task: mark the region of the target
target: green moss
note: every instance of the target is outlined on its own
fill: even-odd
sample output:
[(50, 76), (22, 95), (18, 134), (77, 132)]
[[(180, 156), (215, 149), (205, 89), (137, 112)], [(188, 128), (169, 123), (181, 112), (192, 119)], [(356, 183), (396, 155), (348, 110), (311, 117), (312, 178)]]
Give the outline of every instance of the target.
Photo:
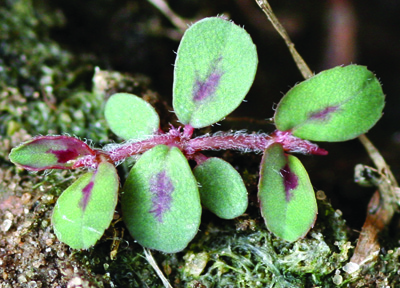
[[(269, 285), (276, 287), (311, 287), (308, 285), (322, 285), (321, 287), (332, 284), (331, 276), (335, 269), (342, 267), (348, 259), (349, 255), (350, 243), (340, 238), (323, 238), (324, 229), (323, 225), (317, 225), (306, 238), (294, 243), (288, 243), (271, 236), (259, 219), (252, 220), (244, 218), (238, 224), (241, 230), (243, 221), (254, 221), (259, 224), (245, 231), (239, 231), (232, 228), (232, 224), (227, 221), (224, 226), (217, 227), (210, 223), (191, 245), (184, 258), (186, 267), (182, 271), (181, 278), (187, 283), (181, 287), (190, 287), (191, 283), (200, 283), (206, 287), (265, 287)], [(335, 218), (331, 213), (330, 222), (343, 222), (339, 216)], [(199, 266), (203, 268), (205, 259), (209, 260), (201, 274), (197, 277)], [(345, 235), (345, 230), (337, 231), (335, 235)], [(338, 230), (345, 228), (342, 224), (336, 224)], [(187, 267), (192, 267), (195, 263), (201, 263), (188, 270)], [(327, 213), (326, 209), (322, 209), (319, 213)], [(325, 203), (325, 207), (332, 209), (329, 204)]]
[[(288, 243), (272, 236), (266, 229), (260, 218), (252, 218), (248, 216), (239, 217), (236, 222), (216, 220), (213, 216), (207, 215), (211, 217), (204, 221), (199, 233), (186, 251), (176, 254), (167, 254), (152, 252), (158, 265), (173, 287), (311, 287), (315, 286), (326, 287), (336, 287), (332, 280), (336, 271), (342, 268), (349, 259), (349, 251), (352, 247), (350, 243), (340, 238), (324, 238), (323, 234), (325, 229), (323, 225), (317, 225), (306, 238), (294, 243)], [(122, 239), (116, 231), (122, 232), (123, 227), (122, 223), (118, 222), (115, 226), (111, 227), (98, 245), (88, 251), (79, 252), (75, 253), (75, 259), (82, 263), (86, 263), (87, 269), (98, 275), (109, 275), (111, 282), (118, 287), (163, 287), (163, 284), (145, 258), (142, 248), (127, 234)], [(326, 214), (331, 223), (338, 222), (336, 226), (339, 231), (332, 235), (346, 235), (346, 229), (341, 218), (326, 212), (334, 209), (325, 201), (320, 212)], [(112, 239), (117, 239), (120, 245), (116, 260), (112, 261), (110, 255)]]
[[(266, 229), (261, 219), (257, 217), (243, 216), (234, 221), (221, 221), (206, 213), (199, 233), (189, 247), (181, 253), (175, 254), (167, 254), (152, 252), (160, 268), (173, 287), (333, 287), (337, 287), (332, 280), (336, 272), (342, 268), (349, 259), (352, 244), (345, 240), (347, 229), (341, 217), (335, 214), (329, 203), (320, 201), (321, 208), (320, 213), (327, 215), (323, 222), (334, 224), (335, 231), (319, 222), (307, 237), (294, 243), (288, 243), (272, 236)], [(100, 275), (109, 274), (111, 281), (118, 287), (141, 287), (147, 285), (151, 287), (163, 287), (162, 283), (143, 255), (143, 251), (140, 245), (135, 244), (132, 238), (125, 234), (124, 238), (115, 237), (114, 230), (124, 229), (121, 222), (110, 228), (100, 244), (88, 251), (75, 254), (79, 258), (79, 262), (88, 263), (88, 267)], [(111, 239), (118, 239), (120, 246), (116, 260), (111, 261), (110, 254)], [(332, 232), (330, 237), (323, 236), (328, 229)]]
[(399, 287), (400, 283), (400, 278), (399, 274), (400, 268), (400, 248), (398, 247), (391, 250), (385, 251), (382, 249), (379, 254), (370, 261), (361, 269), (351, 274), (343, 273), (343, 282), (341, 287), (348, 287), (348, 285), (359, 288), (364, 287)]
[(58, 19), (62, 19), (59, 15), (49, 12), (42, 2), (38, 0), (35, 4), (30, 0), (10, 0), (5, 2), (0, 11), (0, 29), (2, 32), (1, 38), (0, 87), (19, 87), (25, 97), (32, 97), (33, 93), (38, 90), (41, 85), (48, 84), (55, 80), (53, 77), (63, 78), (64, 71), (57, 69), (50, 69), (49, 66), (57, 66), (61, 65), (65, 67), (71, 60), (71, 55), (65, 51), (62, 51), (58, 45), (49, 39), (48, 35), (49, 27), (61, 24)]

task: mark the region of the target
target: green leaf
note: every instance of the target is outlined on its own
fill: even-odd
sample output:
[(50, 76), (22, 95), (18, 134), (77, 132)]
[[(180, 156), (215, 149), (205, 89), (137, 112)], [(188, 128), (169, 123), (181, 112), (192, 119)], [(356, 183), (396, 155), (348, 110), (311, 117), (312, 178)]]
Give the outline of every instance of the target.
[(201, 201), (204, 206), (221, 218), (226, 219), (232, 219), (243, 214), (247, 208), (248, 202), (247, 191), (243, 181), (239, 173), (227, 162), (219, 158), (209, 158), (204, 162), (196, 166), (193, 172), (200, 185), (199, 189)]
[(168, 253), (173, 253), (183, 250), (196, 234), (200, 224), (201, 212), (201, 207), (197, 183), (186, 159), (180, 150), (175, 147), (170, 148), (164, 145), (159, 145), (144, 153), (131, 170), (122, 190), (122, 210), (125, 224), (133, 237), (142, 245), (148, 248), (162, 251)]
[(303, 139), (318, 141), (343, 141), (352, 139), (368, 131), (380, 119), (384, 105), (384, 95), (380, 84), (376, 77), (364, 66), (351, 65), (344, 67), (337, 67), (324, 71), (292, 88), (280, 101), (275, 114), (275, 124), (280, 131), (292, 130), (293, 135)]
[(111, 96), (107, 102), (105, 108), (105, 117), (112, 131), (118, 136), (124, 139), (130, 139), (141, 140), (150, 137), (159, 127), (159, 118), (157, 113), (152, 106), (141, 98), (135, 95), (127, 93), (118, 93)]
[(119, 185), (119, 179), (115, 168), (113, 164), (106, 162), (101, 162), (96, 171), (87, 173), (80, 178), (62, 193), (55, 206), (52, 217), (52, 222), (54, 227), (54, 231), (59, 240), (75, 249), (86, 249), (94, 245), (101, 237), (113, 218), (114, 212), (117, 202), (117, 197)]
[(26, 142), (17, 147), (13, 148), (9, 156), (11, 162), (25, 169), (33, 171), (38, 171), (48, 169), (71, 169), (76, 160), (82, 157), (87, 156), (94, 155), (95, 153), (87, 144), (80, 140), (73, 137), (65, 136), (39, 136)]
[(189, 124), (195, 128), (201, 128), (218, 122), (239, 106), (253, 83), (258, 62), (256, 48), (247, 32), (232, 22), (216, 17), (202, 19), (190, 27), (185, 33), (179, 47), (175, 64), (173, 94), (173, 106), (178, 119), (184, 124)]
[(266, 149), (262, 160), (261, 167), (258, 196), (262, 215), (269, 230), (277, 236), (287, 241), (291, 242), (305, 236), (316, 220), (317, 210), (317, 206), (314, 192), (307, 173), (300, 161), (294, 156), (285, 154), (280, 144), (276, 143)]

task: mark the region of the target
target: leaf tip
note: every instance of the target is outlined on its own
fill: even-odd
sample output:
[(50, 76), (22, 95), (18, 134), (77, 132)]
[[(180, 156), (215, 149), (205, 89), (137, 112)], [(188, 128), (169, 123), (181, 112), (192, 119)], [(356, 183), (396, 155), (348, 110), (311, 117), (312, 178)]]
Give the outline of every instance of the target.
[(76, 138), (68, 136), (38, 136), (12, 149), (9, 157), (11, 161), (18, 166), (31, 171), (39, 171), (47, 169), (71, 169), (73, 166), (75, 161), (82, 157), (95, 155), (95, 151), (90, 148), (86, 143)]

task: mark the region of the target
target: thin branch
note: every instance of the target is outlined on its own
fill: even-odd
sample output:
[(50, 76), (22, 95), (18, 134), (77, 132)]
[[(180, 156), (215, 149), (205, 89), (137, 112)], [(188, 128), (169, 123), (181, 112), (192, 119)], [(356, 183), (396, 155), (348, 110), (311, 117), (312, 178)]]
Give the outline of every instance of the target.
[(377, 149), (368, 138), (364, 135), (360, 135), (358, 138), (364, 146), (364, 147), (372, 160), (380, 172), (386, 175), (391, 182), (393, 186), (398, 186), (398, 184), (394, 176), (389, 167), (382, 156)]
[(180, 30), (181, 34), (182, 33), (187, 29), (187, 23), (172, 10), (166, 2), (167, 1), (161, 0), (148, 0), (148, 2), (149, 2), (153, 5), (170, 20), (171, 23)]
[(151, 251), (145, 248), (144, 247), (144, 252), (146, 259), (148, 262), (153, 268), (158, 276), (161, 280), (164, 285), (164, 287), (168, 288), (172, 288), (172, 287), (168, 280), (164, 275), (158, 266), (154, 258), (151, 253)]
[(326, 18), (327, 41), (324, 56), (323, 67), (332, 67), (340, 65), (353, 63), (356, 59), (356, 54), (357, 48), (356, 46), (358, 37), (357, 36), (357, 15), (355, 10), (353, 1), (349, 0), (328, 0), (328, 12), (325, 18)]
[(297, 51), (294, 44), (291, 40), (286, 30), (279, 21), (273, 12), (267, 0), (255, 0), (259, 6), (264, 12), (273, 26), (276, 30), (281, 36), (284, 40), (290, 51), (295, 62), (303, 77), (307, 79), (313, 76), (312, 72), (304, 60)]

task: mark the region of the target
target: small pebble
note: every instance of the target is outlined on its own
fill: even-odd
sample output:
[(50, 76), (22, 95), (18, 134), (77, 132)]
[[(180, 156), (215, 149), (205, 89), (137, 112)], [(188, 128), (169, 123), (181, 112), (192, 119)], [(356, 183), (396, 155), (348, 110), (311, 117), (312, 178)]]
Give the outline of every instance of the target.
[(38, 286), (36, 282), (34, 281), (30, 281), (27, 286), (29, 288), (37, 288)]
[(339, 274), (335, 275), (332, 279), (334, 284), (339, 285), (342, 283), (343, 279), (344, 278), (340, 275)]
[(351, 262), (348, 263), (342, 268), (346, 273), (351, 274), (355, 272), (360, 268), (358, 264)]
[(321, 190), (318, 190), (316, 193), (316, 197), (317, 199), (323, 201), (324, 199), (325, 201), (327, 197), (326, 196), (325, 192)]
[(6, 219), (6, 221), (5, 219), (1, 225), (1, 229), (3, 232), (7, 232), (10, 228), (12, 225), (12, 221), (10, 219)]
[(31, 198), (32, 197), (30, 193), (24, 193), (21, 197), (21, 201), (24, 205), (28, 204)]
[(19, 283), (26, 283), (27, 281), (26, 277), (24, 277), (26, 276), (22, 274), (17, 277), (19, 278), (17, 278)]

